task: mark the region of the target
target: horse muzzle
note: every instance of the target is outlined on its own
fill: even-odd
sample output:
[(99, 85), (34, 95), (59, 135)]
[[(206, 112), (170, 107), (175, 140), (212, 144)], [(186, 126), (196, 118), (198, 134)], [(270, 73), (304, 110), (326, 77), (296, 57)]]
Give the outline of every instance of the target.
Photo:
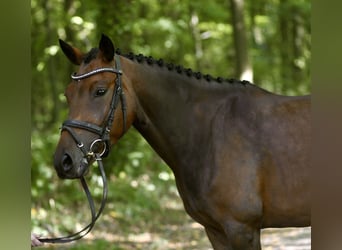
[(59, 155), (57, 151), (54, 157), (54, 166), (59, 177), (59, 178), (64, 179), (74, 179), (79, 178), (87, 174), (89, 169), (89, 167), (93, 161), (93, 160), (87, 158), (81, 155), (78, 157), (73, 156), (73, 155), (66, 152), (60, 154)]

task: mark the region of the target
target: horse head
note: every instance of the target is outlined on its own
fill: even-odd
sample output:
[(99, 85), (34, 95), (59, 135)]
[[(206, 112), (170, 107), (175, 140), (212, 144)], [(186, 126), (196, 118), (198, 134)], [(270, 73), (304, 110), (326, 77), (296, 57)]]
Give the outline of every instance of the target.
[(69, 60), (74, 64), (79, 66), (78, 71), (71, 76), (72, 80), (66, 88), (65, 93), (69, 110), (68, 119), (62, 124), (61, 135), (54, 156), (54, 165), (58, 175), (61, 178), (79, 178), (85, 174), (90, 164), (95, 161), (97, 157), (102, 157), (109, 153), (110, 148), (127, 130), (131, 125), (134, 119), (134, 103), (130, 97), (132, 95), (128, 78), (125, 76), (121, 67), (121, 57), (115, 53), (114, 45), (110, 39), (106, 36), (102, 35), (98, 48), (94, 48), (85, 54), (78, 49), (59, 39), (60, 47)]

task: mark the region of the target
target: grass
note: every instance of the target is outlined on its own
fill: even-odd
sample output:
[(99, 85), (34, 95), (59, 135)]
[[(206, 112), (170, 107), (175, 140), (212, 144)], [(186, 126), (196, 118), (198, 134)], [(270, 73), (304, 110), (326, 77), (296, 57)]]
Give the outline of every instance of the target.
[(64, 245), (50, 245), (45, 249), (66, 249), (81, 250), (86, 249), (109, 250), (107, 249), (116, 250), (141, 249), (149, 250), (166, 249), (192, 249), (205, 250), (210, 249), (210, 245), (202, 227), (196, 223), (187, 215), (183, 209), (165, 208), (158, 211), (157, 210), (141, 212), (142, 216), (140, 220), (121, 217), (116, 217), (115, 213), (111, 212), (106, 209), (96, 225), (92, 232), (83, 239), (75, 243)]
[[(210, 249), (210, 244), (202, 227), (191, 219), (186, 213), (183, 207), (182, 202), (177, 192), (173, 178), (167, 178), (164, 171), (159, 178), (151, 178), (157, 174), (148, 173), (133, 177), (122, 173), (109, 175), (109, 188), (107, 204), (101, 216), (90, 234), (81, 240), (70, 244), (46, 244), (43, 249), (72, 249), (76, 250), (89, 249), (123, 250), (134, 249), (154, 250), (161, 249), (190, 249), (205, 250)], [(90, 213), (87, 202), (77, 181), (68, 181), (67, 185), (63, 185), (63, 182), (58, 183), (54, 193), (46, 194), (46, 197), (39, 197), (39, 201), (34, 198), (31, 210), (33, 232), (45, 236), (49, 235), (62, 236), (69, 234), (81, 229), (85, 225), (90, 222)], [(97, 205), (100, 203), (102, 189), (98, 179), (95, 175), (89, 178), (89, 185)]]

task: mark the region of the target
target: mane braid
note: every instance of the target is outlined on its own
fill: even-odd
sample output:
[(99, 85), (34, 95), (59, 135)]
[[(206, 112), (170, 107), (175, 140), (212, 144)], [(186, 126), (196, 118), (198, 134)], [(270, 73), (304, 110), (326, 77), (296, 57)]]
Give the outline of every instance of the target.
[[(160, 59), (156, 60), (152, 57), (151, 56), (147, 57), (142, 54), (137, 55), (131, 52), (127, 53), (129, 54), (123, 54), (121, 55), (133, 61), (136, 61), (141, 64), (145, 62), (149, 65), (153, 65), (155, 64), (159, 66), (160, 67), (165, 67), (170, 71), (174, 71), (180, 74), (184, 73), (186, 76), (190, 77), (194, 77), (199, 80), (203, 78), (208, 82), (214, 81), (221, 84), (225, 82), (232, 84), (237, 83), (242, 84), (246, 86), (247, 84), (251, 84), (249, 81), (230, 78), (225, 79), (221, 77), (217, 77), (215, 78), (209, 74), (204, 75), (200, 72), (195, 72), (190, 68), (184, 68), (184, 67), (180, 65), (176, 65), (176, 66), (172, 63), (165, 63), (163, 59)], [(118, 50), (117, 48), (116, 53), (120, 55), (121, 53), (119, 49)]]

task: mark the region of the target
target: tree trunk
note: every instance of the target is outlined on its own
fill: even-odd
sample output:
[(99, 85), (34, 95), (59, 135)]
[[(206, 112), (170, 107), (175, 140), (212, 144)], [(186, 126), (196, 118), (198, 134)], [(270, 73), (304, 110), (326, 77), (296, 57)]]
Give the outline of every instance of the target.
[(305, 31), (303, 26), (303, 22), (301, 17), (298, 13), (298, 12), (297, 8), (293, 7), (292, 30), (293, 36), (292, 34), (293, 39), (292, 43), (293, 49), (292, 72), (293, 70), (293, 89), (297, 88), (303, 80), (303, 73), (306, 72), (302, 70), (303, 65), (301, 61), (305, 59), (300, 59), (303, 57), (302, 52), (305, 45), (303, 44)]
[(291, 83), (293, 78), (292, 71), (292, 57), (293, 59), (292, 43), (291, 20), (292, 14), (289, 9), (289, 4), (287, 0), (284, 0), (279, 3), (279, 21), (280, 41), (279, 46), (281, 62), (280, 68), (281, 80), (281, 86), (280, 90), (284, 95), (290, 88)]
[(244, 80), (253, 81), (253, 72), (251, 62), (248, 51), (248, 43), (243, 11), (244, 11), (244, 0), (230, 0), (232, 17), (233, 30), (234, 42), (236, 58), (236, 76), (240, 79)]
[(199, 19), (199, 18), (196, 12), (192, 11), (190, 23), (190, 27), (194, 41), (196, 64), (196, 68), (198, 71), (202, 71), (201, 62), (203, 55), (202, 43), (200, 31), (198, 27)]

